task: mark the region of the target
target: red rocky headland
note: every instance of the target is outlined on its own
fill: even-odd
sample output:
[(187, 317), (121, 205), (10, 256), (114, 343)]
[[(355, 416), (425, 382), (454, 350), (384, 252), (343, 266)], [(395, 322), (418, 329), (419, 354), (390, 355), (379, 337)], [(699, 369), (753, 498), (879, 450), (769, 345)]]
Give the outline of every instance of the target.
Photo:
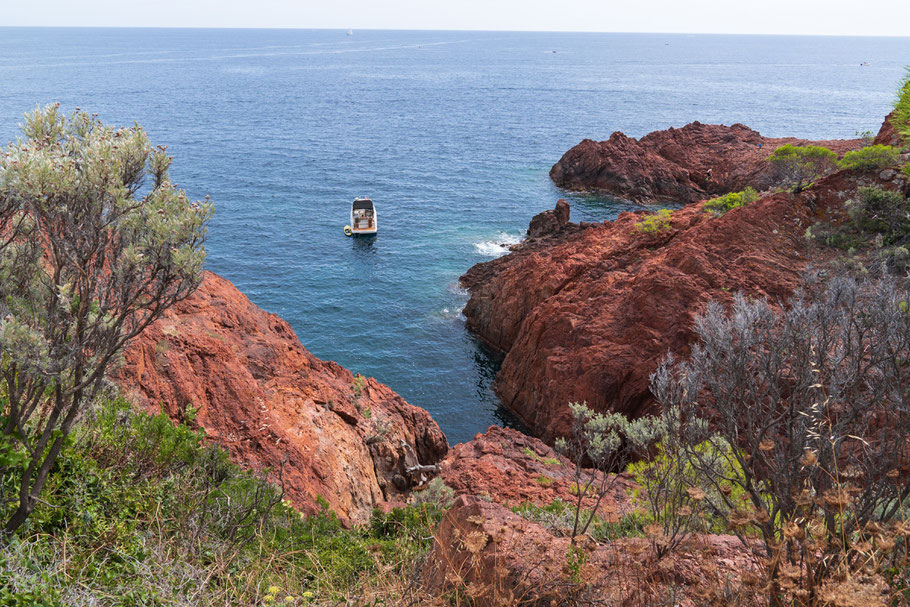
[[(692, 321), (709, 300), (730, 301), (734, 291), (781, 301), (792, 295), (814, 254), (804, 235), (807, 228), (827, 213), (836, 211), (864, 185), (906, 190), (907, 183), (901, 174), (893, 171), (840, 172), (821, 180), (800, 194), (767, 193), (759, 200), (715, 219), (698, 201), (674, 212), (668, 230), (648, 233), (635, 228), (643, 213), (624, 212), (615, 220), (596, 225), (556, 221), (566, 210), (548, 211), (549, 219), (531, 221), (551, 228), (538, 231), (504, 257), (474, 266), (460, 280), (472, 295), (464, 311), (469, 329), (506, 355), (493, 387), (506, 407), (518, 415), (537, 436), (549, 442), (570, 431), (569, 402), (586, 402), (598, 411), (613, 410), (636, 416), (647, 412), (653, 403), (648, 387), (650, 375), (668, 352), (684, 356), (693, 338)], [(597, 170), (574, 171), (573, 175), (612, 175), (604, 181), (585, 181), (586, 187), (607, 183), (612, 193), (627, 198), (702, 198), (710, 188), (691, 176), (712, 166), (716, 176), (725, 178), (715, 192), (763, 186), (767, 177), (764, 158), (776, 145), (797, 140), (769, 140), (743, 126), (723, 127), (695, 123), (681, 129), (654, 133), (638, 142), (618, 134), (603, 144), (587, 143), (567, 154), (554, 170), (559, 176), (586, 157)], [(823, 142), (840, 152), (856, 146), (856, 142)]]
[(586, 139), (566, 152), (550, 171), (550, 176), (556, 185), (567, 190), (601, 192), (634, 201), (647, 203), (656, 201), (691, 202), (751, 186), (760, 191), (773, 185), (774, 175), (767, 158), (776, 148), (786, 144), (825, 146), (839, 154), (862, 147), (862, 140), (843, 140), (811, 141), (793, 138), (768, 138), (742, 124), (727, 126), (693, 122), (683, 127), (652, 132), (638, 140), (615, 131), (608, 140), (599, 142)]

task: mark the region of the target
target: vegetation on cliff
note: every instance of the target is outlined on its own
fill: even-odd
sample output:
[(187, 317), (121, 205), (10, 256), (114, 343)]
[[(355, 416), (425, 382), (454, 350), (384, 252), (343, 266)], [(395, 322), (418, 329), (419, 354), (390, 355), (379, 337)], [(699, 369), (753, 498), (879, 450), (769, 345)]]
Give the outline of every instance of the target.
[(906, 146), (910, 147), (910, 67), (907, 72), (899, 87), (894, 109), (891, 120), (894, 127)]
[(28, 113), (23, 129), (25, 135), (0, 157), (0, 382), (5, 401), (0, 413), (0, 475), (5, 479), (0, 504), (18, 503), (6, 518), (5, 531), (14, 531), (22, 525), (35, 506), (51, 470), (78, 418), (103, 389), (106, 372), (129, 342), (176, 303), (187, 297), (201, 282), (206, 223), (213, 209), (209, 203), (193, 203), (167, 177), (171, 159), (163, 147), (153, 148), (141, 127), (114, 130), (82, 111), (66, 117), (56, 105)]
[(225, 450), (203, 441), (201, 432), (184, 424), (174, 425), (166, 416), (137, 413), (125, 401), (114, 398), (90, 411), (85, 422), (77, 426), (48, 478), (44, 495), (20, 531), (0, 544), (0, 604), (13, 606), (114, 605), (203, 605), (332, 604), (349, 599), (359, 604), (396, 600), (415, 589), (409, 586), (418, 560), (427, 549), (441, 509), (431, 502), (385, 513), (376, 511), (368, 525), (347, 530), (328, 509), (315, 516), (305, 517), (282, 501), (282, 489), (264, 481), (265, 469), (253, 474), (231, 463)]

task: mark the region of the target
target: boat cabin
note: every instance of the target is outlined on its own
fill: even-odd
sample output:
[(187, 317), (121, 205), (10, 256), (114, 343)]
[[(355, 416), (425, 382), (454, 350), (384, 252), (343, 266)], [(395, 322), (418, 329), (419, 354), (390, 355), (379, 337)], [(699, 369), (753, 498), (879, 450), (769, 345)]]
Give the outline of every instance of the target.
[(361, 234), (375, 234), (377, 231), (377, 226), (378, 216), (372, 200), (368, 198), (355, 198), (351, 210), (351, 228), (354, 235)]

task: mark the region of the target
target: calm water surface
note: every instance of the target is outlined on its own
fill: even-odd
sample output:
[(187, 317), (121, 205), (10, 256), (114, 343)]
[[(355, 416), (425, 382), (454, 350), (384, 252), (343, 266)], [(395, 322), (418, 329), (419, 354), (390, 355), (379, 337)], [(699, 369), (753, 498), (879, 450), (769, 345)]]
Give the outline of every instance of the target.
[[(747, 124), (769, 136), (852, 137), (858, 131), (877, 130), (910, 56), (910, 39), (443, 32), (259, 30), (0, 29), (0, 142), (15, 139), (23, 111), (50, 102), (91, 110), (112, 124), (140, 123), (177, 158), (171, 176), (197, 198), (210, 194), (218, 209), (210, 230), (208, 268), (230, 279), (257, 304), (288, 319), (309, 351), (389, 384), (410, 402), (429, 410), (454, 444), (504, 419), (490, 385), (498, 361), (465, 332), (461, 311), (466, 299), (456, 279), (473, 264), (503, 254), (502, 243), (517, 242), (532, 215), (553, 205), (560, 194), (546, 174), (563, 152), (583, 138), (606, 139), (614, 129), (635, 136), (692, 121)], [(380, 214), (380, 235), (370, 240), (344, 238), (350, 201), (357, 195), (372, 195)], [(611, 219), (632, 205), (614, 199), (572, 196), (574, 221)]]

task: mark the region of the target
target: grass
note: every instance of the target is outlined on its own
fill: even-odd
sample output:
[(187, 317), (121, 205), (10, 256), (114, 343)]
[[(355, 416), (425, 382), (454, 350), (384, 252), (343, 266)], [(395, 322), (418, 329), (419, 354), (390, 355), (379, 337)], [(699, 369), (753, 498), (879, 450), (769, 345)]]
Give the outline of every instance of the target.
[(77, 430), (51, 475), (41, 503), (17, 535), (0, 544), (0, 605), (201, 605), (332, 604), (356, 596), (392, 602), (415, 590), (408, 585), (418, 561), (428, 550), (442, 509), (432, 502), (383, 513), (375, 511), (368, 525), (347, 530), (324, 504), (320, 513), (305, 517), (283, 500), (280, 488), (231, 463), (226, 452), (204, 442), (200, 433), (184, 425), (174, 425), (167, 417), (132, 412), (124, 401), (114, 400), (103, 405)]
[(524, 447), (520, 450), (523, 454), (533, 459), (546, 465), (551, 465), (560, 466), (562, 465), (558, 458), (552, 457), (543, 457), (539, 455), (529, 447)]

